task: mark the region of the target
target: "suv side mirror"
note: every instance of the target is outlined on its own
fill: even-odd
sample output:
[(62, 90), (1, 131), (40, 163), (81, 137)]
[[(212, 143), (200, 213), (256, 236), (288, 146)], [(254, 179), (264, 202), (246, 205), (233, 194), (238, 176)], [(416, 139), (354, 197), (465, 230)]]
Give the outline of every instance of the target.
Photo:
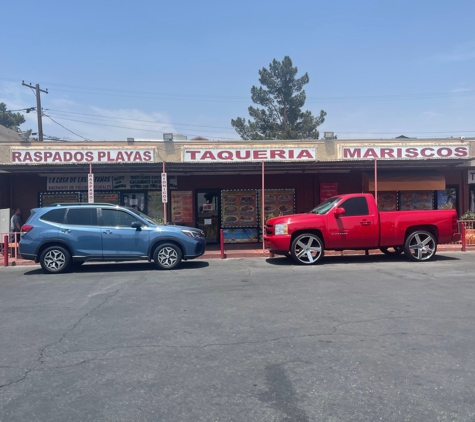
[(340, 207), (334, 210), (334, 214), (336, 218), (339, 218), (340, 216), (345, 214), (345, 209)]
[(139, 230), (141, 229), (141, 224), (137, 221), (131, 223), (131, 227), (136, 229)]

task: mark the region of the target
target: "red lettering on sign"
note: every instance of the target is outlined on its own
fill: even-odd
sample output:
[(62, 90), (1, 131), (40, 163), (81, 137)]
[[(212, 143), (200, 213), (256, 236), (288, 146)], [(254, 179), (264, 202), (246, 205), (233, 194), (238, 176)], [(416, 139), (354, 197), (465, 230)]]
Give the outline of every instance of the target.
[(303, 150), (298, 154), (297, 159), (306, 158), (314, 159), (310, 151), (306, 150)]
[(12, 162), (22, 162), (21, 156), (21, 152), (12, 152)]
[[(44, 161), (47, 162), (48, 162), (48, 161), (53, 155), (53, 153), (51, 152), (44, 152)], [(28, 152), (27, 154), (29, 154)]]
[(267, 151), (263, 150), (253, 150), (253, 159), (258, 160), (263, 159), (267, 159)]
[(102, 159), (106, 157), (106, 152), (102, 151), (98, 151), (98, 160), (99, 162), (103, 160)]
[(437, 151), (437, 155), (441, 157), (448, 157), (452, 155), (452, 150), (449, 148), (439, 148)]
[(84, 159), (88, 162), (92, 162), (94, 159), (94, 155), (92, 151), (87, 151), (85, 154), (86, 159)]
[(402, 158), (402, 148), (397, 148), (397, 158)]
[(61, 162), (63, 161), (60, 153), (59, 152), (55, 152), (53, 158), (52, 162), (59, 162), (57, 161)]
[(144, 161), (146, 161), (147, 162), (152, 160), (152, 155), (150, 151), (145, 151), (143, 155), (144, 157)]
[(39, 151), (37, 151), (33, 153), (35, 163), (36, 162), (42, 162), (43, 156), (42, 158), (42, 153)]
[(80, 162), (84, 160), (84, 154), (81, 152), (77, 152), (75, 153), (74, 154), (74, 161)]
[(242, 155), (243, 151), (237, 150), (236, 153), (236, 158), (242, 160), (246, 160), (251, 158), (251, 151), (249, 150), (244, 151), (244, 156)]
[(378, 156), (374, 149), (372, 148), (368, 148), (368, 150), (364, 153), (363, 158), (378, 158)]
[(271, 150), (270, 153), (270, 157), (271, 159), (280, 158), (285, 159), (285, 150)]
[(127, 161), (131, 161), (132, 159), (133, 151), (125, 151), (124, 154), (126, 155), (127, 159)]
[(394, 152), (393, 148), (381, 148), (380, 157), (381, 158), (395, 158), (394, 156)]
[(408, 158), (414, 158), (418, 156), (418, 152), (416, 148), (407, 148), (406, 151), (405, 156)]
[(210, 151), (205, 151), (201, 157), (200, 160), (205, 160), (207, 159), (216, 160), (216, 158), (212, 152)]
[(71, 152), (65, 152), (64, 155), (64, 160), (65, 162), (69, 162), (72, 161), (73, 156)]
[(466, 147), (456, 147), (455, 150), (455, 156), (460, 157), (464, 157), (468, 156), (468, 151)]
[(190, 154), (191, 161), (192, 160), (196, 160), (197, 158), (197, 154), (201, 153), (201, 151), (186, 151), (186, 153)]
[[(431, 151), (435, 151), (434, 150), (433, 148), (423, 148), (421, 151), (421, 156), (424, 157), (433, 157), (435, 154)], [(426, 151), (430, 151), (432, 153), (427, 153)]]
[(361, 158), (361, 149), (359, 148), (354, 148), (353, 151), (349, 148), (344, 148), (343, 151), (343, 157), (346, 158)]
[(135, 154), (134, 159), (135, 163), (137, 161), (142, 161), (142, 157), (140, 152), (137, 151)]
[(233, 153), (230, 151), (220, 151), (219, 153), (218, 151), (217, 157), (222, 160), (233, 160)]
[(116, 162), (120, 162), (125, 161), (124, 158), (123, 153), (120, 151), (118, 151), (116, 155), (115, 160)]

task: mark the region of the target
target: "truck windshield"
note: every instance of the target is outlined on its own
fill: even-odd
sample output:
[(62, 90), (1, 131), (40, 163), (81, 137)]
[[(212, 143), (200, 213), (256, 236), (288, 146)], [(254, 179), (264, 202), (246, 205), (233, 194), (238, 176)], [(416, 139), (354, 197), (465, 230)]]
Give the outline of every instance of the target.
[(321, 215), (326, 214), (341, 198), (339, 197), (333, 197), (326, 200), (317, 206), (317, 207), (309, 212), (317, 214)]

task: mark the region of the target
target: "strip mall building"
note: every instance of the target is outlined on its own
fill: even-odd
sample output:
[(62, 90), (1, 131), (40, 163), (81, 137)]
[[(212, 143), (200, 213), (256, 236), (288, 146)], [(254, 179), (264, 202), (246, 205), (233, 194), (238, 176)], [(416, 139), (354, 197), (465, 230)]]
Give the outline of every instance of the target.
[[(461, 214), (475, 206), (475, 140), (435, 139), (393, 139), (389, 140), (347, 140), (236, 142), (186, 141), (144, 141), (77, 143), (29, 143), (13, 140), (0, 142), (0, 208), (21, 208), (26, 220), (30, 209), (55, 203), (86, 202), (92, 193), (96, 202), (116, 203), (136, 208), (156, 218), (164, 218), (169, 222), (203, 228), (209, 242), (218, 241), (219, 229), (224, 228), (227, 242), (250, 242), (258, 240), (262, 220), (272, 216), (308, 211), (324, 199), (337, 194), (378, 191), (378, 205), (381, 211), (454, 208)], [(89, 192), (88, 176), (92, 168), (94, 190)], [(165, 168), (166, 178), (161, 178)]]

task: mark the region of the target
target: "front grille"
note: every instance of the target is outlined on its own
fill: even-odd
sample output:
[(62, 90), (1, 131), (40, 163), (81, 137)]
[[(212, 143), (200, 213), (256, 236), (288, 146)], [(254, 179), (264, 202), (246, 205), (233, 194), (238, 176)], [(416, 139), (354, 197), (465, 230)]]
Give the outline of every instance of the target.
[(267, 224), (265, 228), (265, 231), (267, 235), (273, 235), (274, 233), (274, 226), (270, 224)]
[(198, 243), (195, 248), (195, 254), (198, 255), (202, 254), (203, 253), (204, 245), (200, 243)]

